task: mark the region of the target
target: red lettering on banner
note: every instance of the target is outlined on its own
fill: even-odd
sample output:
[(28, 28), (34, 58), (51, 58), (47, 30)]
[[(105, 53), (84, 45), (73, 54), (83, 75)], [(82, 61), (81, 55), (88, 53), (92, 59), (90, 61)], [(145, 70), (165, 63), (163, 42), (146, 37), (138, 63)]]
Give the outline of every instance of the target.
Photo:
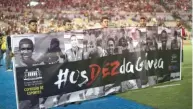
[(112, 68), (113, 67), (111, 72), (111, 76), (115, 76), (116, 75), (120, 73), (115, 70), (120, 66), (120, 62), (119, 61), (115, 61), (111, 63)]
[(119, 66), (120, 66), (120, 62), (119, 61), (115, 61), (111, 63), (106, 63), (104, 69), (103, 67), (101, 71), (101, 67), (99, 65), (95, 64), (93, 64), (89, 66), (91, 70), (91, 81), (86, 85), (89, 86), (96, 80), (96, 79), (99, 75), (102, 70), (102, 77), (103, 79), (107, 77), (108, 75), (113, 76), (117, 75), (118, 74), (120, 73), (117, 71), (116, 71)]
[[(88, 86), (92, 84), (99, 75), (101, 70), (100, 66), (96, 64), (93, 64), (89, 66), (91, 69), (91, 81), (87, 84)], [(96, 73), (96, 74), (95, 75), (95, 73)]]
[[(109, 68), (103, 68), (102, 70), (103, 78), (104, 78), (109, 75), (110, 75), (110, 73)], [(107, 62), (106, 67), (109, 67), (109, 63), (108, 64)]]

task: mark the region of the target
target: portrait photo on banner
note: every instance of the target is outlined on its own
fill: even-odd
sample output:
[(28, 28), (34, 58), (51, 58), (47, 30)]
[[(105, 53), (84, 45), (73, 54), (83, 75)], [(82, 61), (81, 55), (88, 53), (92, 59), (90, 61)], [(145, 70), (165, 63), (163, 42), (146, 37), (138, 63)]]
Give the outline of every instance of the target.
[(181, 43), (181, 32), (176, 28), (158, 27), (158, 34), (156, 40), (157, 40), (158, 50), (176, 50), (180, 49)]
[(86, 95), (86, 90), (83, 90), (74, 92), (70, 93), (67, 93), (59, 95), (52, 96), (41, 98), (39, 98), (39, 108), (42, 109), (60, 106), (63, 106), (69, 103), (80, 101), (82, 101), (86, 100), (86, 96), (85, 93)]
[(12, 41), (12, 49), (13, 47), (12, 51), (14, 52), (15, 57), (14, 59), (15, 67), (17, 67), (32, 66), (34, 64), (36, 64), (35, 60), (34, 57), (35, 59), (34, 53), (35, 55), (35, 48), (34, 50), (36, 42), (35, 41), (35, 37), (29, 37), (31, 36), (30, 34), (28, 35), (16, 36), (14, 39), (14, 37), (11, 39), (15, 41)]

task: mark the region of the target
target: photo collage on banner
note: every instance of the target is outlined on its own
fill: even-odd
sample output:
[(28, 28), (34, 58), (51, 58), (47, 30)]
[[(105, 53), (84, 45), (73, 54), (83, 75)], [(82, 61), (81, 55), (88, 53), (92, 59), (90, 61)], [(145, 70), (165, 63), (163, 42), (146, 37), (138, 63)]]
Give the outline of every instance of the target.
[(181, 74), (180, 72), (181, 62), (180, 58), (181, 54), (181, 35), (180, 31), (174, 28), (152, 27), (127, 27), (125, 28), (116, 28), (94, 29), (86, 30), (82, 31), (64, 32), (44, 34), (31, 34), (12, 36), (12, 49), (15, 57), (14, 60), (15, 75), (18, 103), (19, 109), (32, 109), (39, 108), (43, 109), (65, 105), (75, 102), (83, 101), (123, 92), (135, 89), (143, 88), (167, 81), (180, 80)]

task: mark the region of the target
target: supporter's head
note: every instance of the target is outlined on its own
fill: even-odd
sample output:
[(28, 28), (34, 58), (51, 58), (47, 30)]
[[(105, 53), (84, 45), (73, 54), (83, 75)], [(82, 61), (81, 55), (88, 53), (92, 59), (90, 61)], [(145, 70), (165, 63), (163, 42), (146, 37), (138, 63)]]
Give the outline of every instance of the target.
[(112, 55), (114, 54), (115, 48), (115, 40), (113, 38), (109, 38), (107, 42), (108, 48), (108, 53)]
[(37, 33), (37, 20), (33, 19), (29, 21), (28, 24), (29, 32), (32, 33)]
[(69, 31), (72, 30), (73, 26), (72, 28), (72, 21), (70, 19), (66, 18), (63, 20), (63, 24), (65, 28), (65, 31)]
[(72, 48), (74, 48), (78, 47), (78, 39), (76, 35), (72, 35), (70, 39)]
[(31, 58), (32, 56), (33, 50), (34, 52), (34, 45), (31, 39), (25, 38), (21, 40), (20, 39), (19, 46), (19, 50), (21, 54), (21, 56), (23, 60), (27, 60)]
[(54, 26), (55, 21), (53, 20), (55, 19), (51, 19), (50, 22), (50, 26)]
[(109, 18), (107, 17), (102, 17), (101, 20), (101, 24), (102, 28), (108, 28), (109, 20)]
[(165, 21), (161, 19), (159, 19), (158, 22), (158, 26), (165, 26)]
[(179, 19), (177, 19), (176, 22), (177, 27), (180, 27), (182, 24), (181, 20)]
[(141, 17), (140, 20), (140, 25), (141, 27), (145, 27), (146, 25), (146, 18), (145, 17)]
[(8, 27), (5, 31), (5, 35), (10, 35), (10, 33), (11, 29), (9, 28)]

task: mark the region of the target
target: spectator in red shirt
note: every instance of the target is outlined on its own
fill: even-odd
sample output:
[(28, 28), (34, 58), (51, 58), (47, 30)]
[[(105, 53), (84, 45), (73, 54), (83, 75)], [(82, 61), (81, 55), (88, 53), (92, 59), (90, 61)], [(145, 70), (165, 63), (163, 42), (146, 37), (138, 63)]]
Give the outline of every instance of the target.
[(183, 39), (185, 39), (186, 33), (185, 34), (185, 29), (182, 24), (182, 21), (179, 19), (177, 19), (176, 23), (176, 27), (180, 30), (181, 34), (182, 42), (182, 63), (183, 61)]

